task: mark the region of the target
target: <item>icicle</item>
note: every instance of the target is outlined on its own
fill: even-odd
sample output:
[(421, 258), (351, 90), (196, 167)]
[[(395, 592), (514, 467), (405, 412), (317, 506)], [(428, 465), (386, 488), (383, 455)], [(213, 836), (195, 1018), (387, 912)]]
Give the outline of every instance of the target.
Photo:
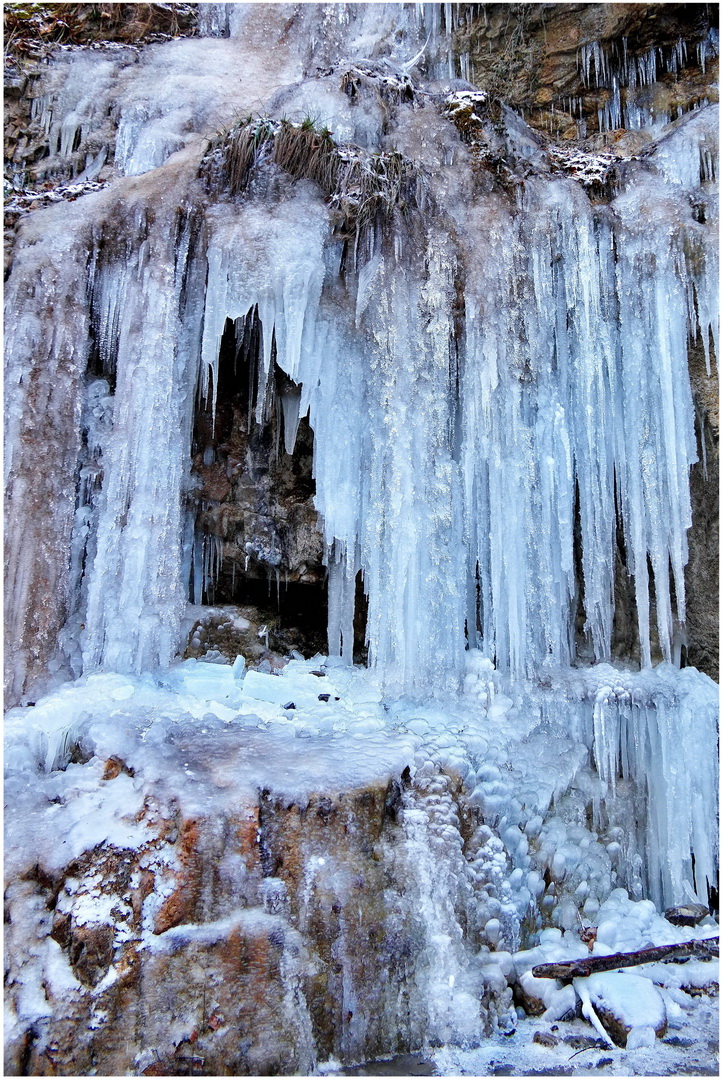
[[(100, 505), (95, 561), (88, 568), (88, 595), (82, 658), (86, 670), (101, 665), (133, 673), (171, 661), (185, 602), (185, 583), (181, 577), (183, 517), (181, 496), (190, 457), (191, 417), (185, 405), (185, 389), (195, 383), (197, 355), (192, 340), (184, 332), (180, 318), (182, 281), (189, 281), (187, 304), (196, 300), (195, 269), (182, 254), (189, 251), (190, 217), (176, 253), (173, 230), (155, 232), (152, 243), (160, 246), (154, 258), (148, 258), (148, 241), (98, 272), (95, 291), (96, 321), (101, 329), (101, 348), (118, 368), (112, 431), (104, 451), (104, 477)], [(136, 334), (141, 324), (145, 335)]]
[(285, 454), (293, 455), (300, 419), (301, 387), (286, 390), (279, 396), (283, 415), (284, 439)]
[(342, 546), (335, 543), (328, 554), (328, 604), (329, 608), (328, 631), (329, 656), (342, 658), (345, 663), (352, 663), (354, 636), (353, 626), (355, 599), (355, 580), (356, 570), (353, 561), (349, 562)]
[(317, 307), (323, 276), (323, 242), (329, 225), (325, 208), (312, 198), (289, 200), (283, 211), (279, 206), (272, 211), (250, 204), (234, 218), (215, 221), (208, 253), (208, 280), (202, 347), (203, 395), (208, 398), (212, 382), (212, 402), (214, 414), (220, 343), (227, 319), (245, 318), (257, 307), (262, 333), (261, 368), (257, 375), (256, 422), (263, 424), (274, 339), (278, 366), (294, 381), (301, 382), (298, 374), (303, 354), (310, 350), (314, 323), (313, 313)]

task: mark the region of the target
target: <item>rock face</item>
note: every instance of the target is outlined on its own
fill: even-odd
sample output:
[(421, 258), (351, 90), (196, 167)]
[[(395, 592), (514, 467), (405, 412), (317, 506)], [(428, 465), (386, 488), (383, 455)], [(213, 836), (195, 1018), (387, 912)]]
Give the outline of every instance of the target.
[[(11, 883), (6, 896), (6, 946), (22, 966), (10, 979), (9, 992), (20, 1017), (7, 1042), (6, 1074), (276, 1075), (308, 1074), (317, 1061), (332, 1057), (346, 1061), (402, 1052), (422, 1045), (425, 1039), (474, 1038), (511, 1022), (511, 991), (498, 973), (477, 971), (475, 998), (457, 995), (455, 1012), (428, 994), (436, 974), (433, 934), (453, 931), (460, 939), (447, 947), (461, 947), (459, 920), (467, 921), (470, 897), (448, 880), (436, 884), (433, 915), (423, 910), (432, 900), (419, 867), (416, 835), (437, 848), (439, 868), (449, 859), (441, 820), (433, 827), (434, 806), (443, 798), (470, 823), (469, 809), (458, 806), (459, 781), (447, 775), (420, 777), (412, 789), (407, 773), (366, 786), (335, 789), (331, 780), (322, 793), (296, 798), (268, 788), (239, 800), (232, 786), (185, 745), (182, 752), (193, 774), (212, 784), (228, 784), (221, 809), (215, 796), (206, 812), (197, 791), (195, 806), (160, 796), (157, 784), (146, 788), (133, 826), (139, 842), (124, 848), (107, 841), (48, 873), (37, 866)], [(100, 784), (111, 802), (134, 770), (116, 756), (105, 763)], [(245, 753), (243, 740), (227, 738), (222, 753), (227, 761)], [(44, 956), (44, 984), (34, 986), (39, 948)], [(36, 1019), (29, 1027), (20, 1019), (35, 1007)], [(45, 1006), (38, 1011), (31, 994), (41, 994)]]
[[(714, 94), (706, 74), (705, 57), (711, 46), (707, 13), (685, 4), (646, 5), (620, 4), (516, 5), (512, 16), (507, 5), (486, 4), (482, 16), (460, 15), (453, 43), (472, 82), (524, 111), (532, 125), (563, 139), (599, 136), (594, 141), (598, 146), (628, 138), (622, 128), (637, 128), (638, 124), (613, 122), (637, 106), (669, 118)], [(654, 52), (655, 78), (646, 73), (631, 79), (626, 59), (649, 58)], [(617, 94), (621, 114), (610, 117), (610, 105)], [(679, 40), (685, 41), (686, 50), (677, 54)], [(641, 135), (642, 146), (649, 136)]]

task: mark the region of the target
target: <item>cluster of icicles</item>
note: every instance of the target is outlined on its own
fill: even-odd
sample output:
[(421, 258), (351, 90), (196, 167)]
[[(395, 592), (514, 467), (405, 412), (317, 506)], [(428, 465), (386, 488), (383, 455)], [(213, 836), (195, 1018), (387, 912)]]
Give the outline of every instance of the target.
[[(645, 99), (643, 93), (638, 100), (637, 91), (654, 85), (664, 72), (678, 78), (690, 61), (690, 50), (685, 40), (680, 38), (671, 50), (653, 47), (637, 57), (627, 51), (627, 40), (623, 37), (621, 56), (617, 50), (608, 51), (597, 41), (581, 46), (578, 67), (586, 87), (606, 88), (611, 91), (610, 99), (598, 108), (598, 131), (603, 132), (621, 128), (642, 129), (655, 124), (660, 126), (669, 123), (673, 118), (669, 111), (656, 111)], [(707, 37), (696, 45), (693, 62), (705, 73), (707, 58), (718, 53), (718, 36), (714, 30)], [(697, 108), (709, 104), (705, 97), (702, 101), (692, 101), (692, 107)], [(676, 118), (683, 114), (683, 106), (677, 105)]]
[[(77, 306), (89, 280), (86, 253), (60, 228), (63, 274), (36, 289), (37, 320), (68, 296), (67, 317), (56, 329), (52, 349), (79, 351), (91, 325), (104, 372), (115, 372), (116, 386), (95, 454), (93, 491), (81, 498), (74, 531), (70, 606), (82, 655), (77, 672), (102, 665), (133, 673), (168, 663), (176, 655), (192, 566), (194, 522), (185, 507), (196, 386), (213, 394), (225, 322), (259, 318), (263, 341), (256, 400), (263, 403), (273, 357), (298, 389), (284, 404), (287, 453), (299, 418), (307, 414), (314, 433), (314, 473), (329, 567), (329, 653), (351, 659), (356, 578), (361, 572), (368, 599), (369, 663), (395, 693), (458, 687), (466, 647), (477, 647), (515, 678), (529, 678), (542, 666), (565, 667), (576, 659), (575, 620), (583, 604), (588, 659), (605, 660), (611, 651), (618, 521), (623, 529), (628, 571), (634, 578), (642, 666), (652, 663), (651, 579), (661, 655), (672, 661), (684, 640), (686, 535), (691, 522), (688, 469), (698, 458), (687, 359), (689, 339), (700, 338), (710, 371), (710, 342), (716, 327), (716, 248), (711, 229), (693, 211), (715, 174), (716, 109), (693, 112), (624, 180), (610, 205), (594, 206), (573, 179), (531, 174), (514, 200), (495, 195), (472, 201), (464, 212), (434, 204), (358, 236), (350, 259), (315, 188), (302, 181), (279, 201), (255, 196), (182, 211), (171, 230), (164, 216), (155, 227), (140, 209), (118, 253), (98, 238), (90, 260), (89, 309)], [(11, 435), (23, 407), (22, 371), (38, 330), (30, 315), (10, 330)], [(18, 540), (17, 611), (30, 588)], [(591, 52), (584, 67), (602, 76), (608, 68)]]
[[(323, 518), (329, 558), (329, 642), (331, 654), (351, 655), (355, 574), (361, 570), (369, 599), (369, 659), (393, 685), (413, 691), (457, 675), (466, 640), (520, 678), (542, 665), (566, 666), (574, 657), (573, 625), (580, 585), (574, 567), (574, 515), (580, 519), (586, 628), (596, 660), (609, 656), (612, 630), (617, 516), (623, 523), (630, 572), (634, 575), (643, 665), (650, 664), (650, 571), (654, 575), (659, 640), (664, 657), (671, 660), (683, 634), (686, 531), (691, 522), (687, 474), (697, 455), (687, 364), (687, 340), (700, 333), (706, 352), (714, 322), (714, 251), (705, 247), (706, 229), (690, 218), (680, 229), (664, 199), (680, 188), (672, 164), (687, 161), (690, 139), (705, 139), (706, 124), (684, 131), (666, 148), (661, 169), (615, 200), (613, 211), (593, 208), (578, 188), (566, 182), (529, 181), (522, 215), (498, 208), (492, 217), (470, 215), (465, 265), (465, 324), (462, 338), (454, 335), (452, 304), (461, 253), (450, 244), (442, 220), (427, 219), (421, 249), (397, 233), (392, 244), (371, 233), (341, 310), (333, 293), (341, 247), (329, 239), (325, 216), (310, 204), (273, 211), (250, 203), (214, 229), (208, 251), (209, 279), (205, 302), (202, 367), (213, 381), (225, 319), (242, 320), (257, 307), (265, 332), (261, 387), (270, 370), (273, 335), (279, 365), (302, 388), (299, 406), (315, 433), (316, 504)], [(654, 229), (640, 219), (640, 207), (660, 205)], [(266, 263), (260, 269), (254, 255), (262, 244)]]
[[(390, 686), (412, 692), (457, 684), (467, 641), (517, 677), (529, 677), (540, 665), (565, 666), (574, 660), (574, 622), (582, 583), (587, 636), (595, 660), (611, 655), (617, 518), (621, 518), (636, 597), (643, 665), (651, 664), (650, 572), (654, 579), (658, 636), (663, 656), (671, 661), (683, 636), (686, 532), (691, 522), (688, 475), (697, 454), (687, 363), (688, 339), (700, 334), (707, 352), (714, 314), (714, 250), (706, 246), (707, 229), (690, 216), (681, 226), (669, 210), (669, 197), (685, 194), (675, 164), (687, 169), (691, 145), (710, 138), (707, 124), (689, 122), (659, 155), (659, 166), (608, 207), (595, 208), (571, 180), (527, 181), (522, 214), (496, 203), (494, 215), (471, 210), (461, 250), (450, 241), (443, 217), (427, 216), (421, 242), (400, 224), (391, 239), (369, 229), (339, 301), (340, 242), (330, 235), (327, 212), (318, 197), (304, 189), (278, 206), (249, 200), (208, 210), (207, 283), (181, 235), (174, 287), (148, 291), (153, 263), (105, 267), (92, 291), (100, 344), (117, 362), (116, 423), (103, 451), (105, 474), (94, 561), (89, 572), (84, 661), (135, 671), (171, 659), (190, 565), (189, 524), (179, 511), (198, 372), (212, 394), (224, 326), (257, 313), (264, 333), (256, 401), (263, 402), (273, 358), (298, 387), (288, 430), (307, 412), (315, 435), (314, 473), (329, 562), (329, 650), (351, 660), (355, 579), (360, 570), (369, 599), (369, 658)], [(465, 270), (463, 334), (456, 334), (452, 310), (461, 259)], [(582, 581), (575, 570), (575, 517), (581, 530)], [(164, 348), (168, 319), (186, 350)], [(146, 330), (139, 341), (130, 321), (142, 303)], [(168, 550), (176, 553), (177, 571), (169, 583)], [(190, 330), (202, 318), (200, 349)], [(162, 522), (162, 542), (153, 543), (155, 521)]]

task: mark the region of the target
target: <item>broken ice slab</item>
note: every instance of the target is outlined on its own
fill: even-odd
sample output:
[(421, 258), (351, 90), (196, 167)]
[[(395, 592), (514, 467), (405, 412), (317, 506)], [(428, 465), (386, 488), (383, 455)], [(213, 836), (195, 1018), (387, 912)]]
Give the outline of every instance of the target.
[(249, 669), (241, 686), (244, 697), (272, 703), (282, 707), (292, 700), (296, 709), (311, 708), (318, 705), (318, 678), (309, 673), (301, 672), (286, 676), (272, 675)]
[(234, 666), (211, 663), (189, 659), (167, 673), (165, 679), (173, 683), (173, 688), (184, 694), (207, 701), (213, 699), (227, 704), (232, 700), (235, 705), (241, 694), (241, 685), (236, 676), (244, 670), (235, 666), (244, 659), (239, 657)]

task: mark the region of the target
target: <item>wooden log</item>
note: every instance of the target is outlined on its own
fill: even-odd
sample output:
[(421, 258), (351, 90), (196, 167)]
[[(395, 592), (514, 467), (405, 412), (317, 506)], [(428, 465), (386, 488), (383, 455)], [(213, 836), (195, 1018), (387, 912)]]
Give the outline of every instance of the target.
[(617, 953), (604, 956), (592, 956), (569, 961), (538, 965), (532, 968), (532, 976), (539, 978), (552, 978), (564, 981), (570, 981), (575, 978), (585, 977), (594, 973), (616, 970), (620, 968), (640, 965), (660, 961), (676, 960), (693, 956), (709, 957), (719, 955), (719, 938), (696, 940), (666, 946), (652, 947), (629, 953)]

